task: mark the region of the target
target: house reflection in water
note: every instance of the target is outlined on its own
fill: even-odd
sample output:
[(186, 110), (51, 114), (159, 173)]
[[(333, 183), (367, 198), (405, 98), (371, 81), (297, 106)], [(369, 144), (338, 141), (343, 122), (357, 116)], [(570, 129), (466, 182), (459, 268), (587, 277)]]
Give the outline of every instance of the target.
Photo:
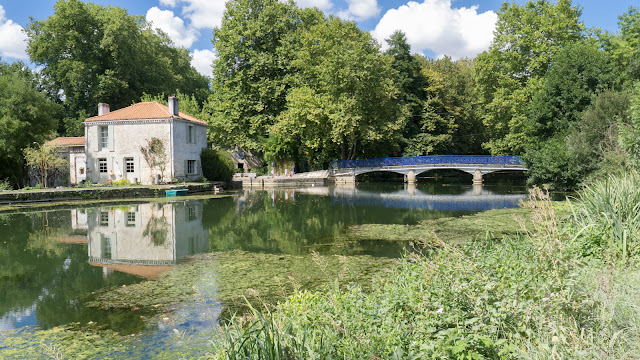
[(184, 201), (178, 202), (151, 204), (140, 204), (88, 210), (88, 251), (90, 264), (103, 267), (106, 276), (116, 270), (146, 277), (156, 277), (186, 256), (209, 251), (209, 235), (202, 223), (202, 201)]

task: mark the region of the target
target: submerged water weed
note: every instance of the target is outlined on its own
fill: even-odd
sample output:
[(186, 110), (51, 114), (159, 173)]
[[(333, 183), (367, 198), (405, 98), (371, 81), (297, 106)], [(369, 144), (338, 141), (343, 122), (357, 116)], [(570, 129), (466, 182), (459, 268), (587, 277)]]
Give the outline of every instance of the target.
[(610, 261), (618, 259), (625, 262), (631, 257), (640, 256), (640, 176), (636, 172), (619, 175), (612, 175), (605, 179), (595, 181), (579, 192), (571, 207), (575, 238), (575, 248), (583, 256), (593, 256), (606, 259)]

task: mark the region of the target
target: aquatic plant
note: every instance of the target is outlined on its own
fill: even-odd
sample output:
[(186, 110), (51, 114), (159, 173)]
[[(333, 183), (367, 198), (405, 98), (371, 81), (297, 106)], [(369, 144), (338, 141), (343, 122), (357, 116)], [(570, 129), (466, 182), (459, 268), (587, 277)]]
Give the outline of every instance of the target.
[(629, 257), (640, 255), (640, 176), (636, 173), (627, 173), (619, 175), (613, 175), (601, 180), (595, 181), (580, 191), (570, 207), (572, 212), (573, 228), (576, 249), (584, 256), (593, 256), (601, 258), (618, 259), (626, 262)]

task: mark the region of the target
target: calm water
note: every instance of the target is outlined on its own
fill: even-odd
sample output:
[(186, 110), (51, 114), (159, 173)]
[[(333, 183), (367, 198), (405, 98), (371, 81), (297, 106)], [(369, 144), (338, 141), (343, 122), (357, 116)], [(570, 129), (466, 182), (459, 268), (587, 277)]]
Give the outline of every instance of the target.
[(349, 188), (314, 187), (302, 189), (280, 189), (264, 191), (240, 191), (227, 198), (202, 200), (171, 200), (158, 203), (124, 203), (98, 207), (90, 206), (60, 210), (0, 215), (0, 331), (25, 327), (49, 328), (69, 323), (94, 321), (122, 331), (139, 331), (144, 326), (139, 317), (123, 312), (100, 312), (84, 307), (83, 303), (93, 291), (106, 287), (120, 286), (155, 277), (188, 256), (199, 253), (238, 250), (253, 252), (306, 255), (312, 251), (346, 255), (365, 254), (383, 257), (398, 257), (406, 244), (376, 241), (364, 242), (348, 248), (331, 246), (335, 239), (349, 226), (359, 224), (414, 224), (422, 220), (468, 214), (494, 208), (516, 207), (526, 191), (523, 186), (506, 185), (477, 188), (467, 185), (439, 183), (408, 187), (402, 184), (364, 184)]

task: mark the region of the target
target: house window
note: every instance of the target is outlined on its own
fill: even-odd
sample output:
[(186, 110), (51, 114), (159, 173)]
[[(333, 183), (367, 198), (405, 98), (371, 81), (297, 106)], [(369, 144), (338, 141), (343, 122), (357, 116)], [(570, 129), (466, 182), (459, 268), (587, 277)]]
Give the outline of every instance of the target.
[(107, 173), (107, 162), (106, 158), (99, 158), (98, 161), (98, 165), (99, 173)]
[(188, 207), (188, 220), (191, 221), (196, 220), (197, 218), (196, 211), (195, 207)]
[(101, 148), (108, 148), (109, 146), (109, 141), (108, 143), (109, 137), (108, 127), (106, 126), (101, 126), (100, 129), (100, 140)]
[(195, 174), (196, 162), (195, 160), (188, 160), (187, 163), (187, 174)]
[(187, 143), (193, 143), (193, 126), (188, 126), (187, 129)]
[(101, 254), (103, 259), (111, 259), (112, 257), (112, 248), (111, 239), (103, 234), (101, 234)]
[(109, 224), (109, 213), (107, 212), (100, 212), (100, 226), (108, 226)]
[(125, 158), (125, 167), (126, 173), (134, 173), (135, 169), (134, 162), (133, 158)]
[(132, 211), (126, 213), (127, 215), (127, 221), (126, 225), (127, 227), (131, 227), (135, 226), (136, 220), (136, 213)]

